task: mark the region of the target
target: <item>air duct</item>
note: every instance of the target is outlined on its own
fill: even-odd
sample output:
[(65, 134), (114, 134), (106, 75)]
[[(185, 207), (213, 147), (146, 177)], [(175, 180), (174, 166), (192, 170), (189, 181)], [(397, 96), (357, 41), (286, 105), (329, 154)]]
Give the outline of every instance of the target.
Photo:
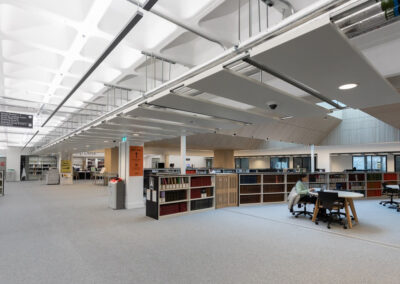
[(340, 19), (335, 22), (342, 31), (350, 38), (370, 31), (386, 25), (391, 23), (400, 19), (400, 9), (398, 0), (383, 0), (373, 4), (341, 19)]

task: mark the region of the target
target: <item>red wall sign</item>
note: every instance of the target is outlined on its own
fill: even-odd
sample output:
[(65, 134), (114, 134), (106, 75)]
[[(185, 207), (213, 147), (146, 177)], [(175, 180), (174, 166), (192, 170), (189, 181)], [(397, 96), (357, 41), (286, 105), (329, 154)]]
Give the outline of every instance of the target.
[(129, 160), (130, 158), (129, 167), (129, 176), (143, 176), (143, 147), (141, 146), (130, 146), (130, 151)]

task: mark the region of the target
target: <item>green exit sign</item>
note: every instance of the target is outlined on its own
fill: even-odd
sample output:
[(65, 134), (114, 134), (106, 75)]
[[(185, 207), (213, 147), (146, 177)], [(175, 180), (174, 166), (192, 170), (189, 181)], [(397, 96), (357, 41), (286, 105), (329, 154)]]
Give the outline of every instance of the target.
[(123, 137), (122, 138), (122, 142), (126, 142), (127, 141), (127, 137), (125, 136)]

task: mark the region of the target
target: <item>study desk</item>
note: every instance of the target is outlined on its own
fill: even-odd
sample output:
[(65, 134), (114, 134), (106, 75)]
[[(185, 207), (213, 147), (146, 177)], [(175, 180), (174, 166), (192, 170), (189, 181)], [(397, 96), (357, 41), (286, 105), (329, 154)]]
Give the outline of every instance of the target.
[[(327, 192), (337, 192), (339, 198), (343, 198), (344, 200), (344, 207), (349, 228), (352, 228), (352, 222), (349, 208), (349, 206), (351, 210), (354, 218), (354, 222), (358, 223), (358, 219), (354, 204), (353, 199), (359, 199), (364, 197), (364, 195), (360, 193), (348, 191), (326, 190), (324, 191)], [(319, 211), (319, 199), (317, 199), (314, 210), (312, 221), (315, 222), (316, 219)], [(318, 196), (318, 191), (314, 191), (316, 192), (310, 192), (311, 195), (319, 197)]]
[(398, 190), (399, 190), (399, 185), (386, 185), (386, 187), (391, 189)]

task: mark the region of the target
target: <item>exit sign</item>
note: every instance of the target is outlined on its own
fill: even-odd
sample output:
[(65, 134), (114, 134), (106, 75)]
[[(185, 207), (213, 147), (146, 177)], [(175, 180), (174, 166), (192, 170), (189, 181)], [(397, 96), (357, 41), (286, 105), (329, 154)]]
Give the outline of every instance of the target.
[(126, 142), (127, 140), (127, 136), (123, 136), (125, 137), (122, 137), (122, 142)]

